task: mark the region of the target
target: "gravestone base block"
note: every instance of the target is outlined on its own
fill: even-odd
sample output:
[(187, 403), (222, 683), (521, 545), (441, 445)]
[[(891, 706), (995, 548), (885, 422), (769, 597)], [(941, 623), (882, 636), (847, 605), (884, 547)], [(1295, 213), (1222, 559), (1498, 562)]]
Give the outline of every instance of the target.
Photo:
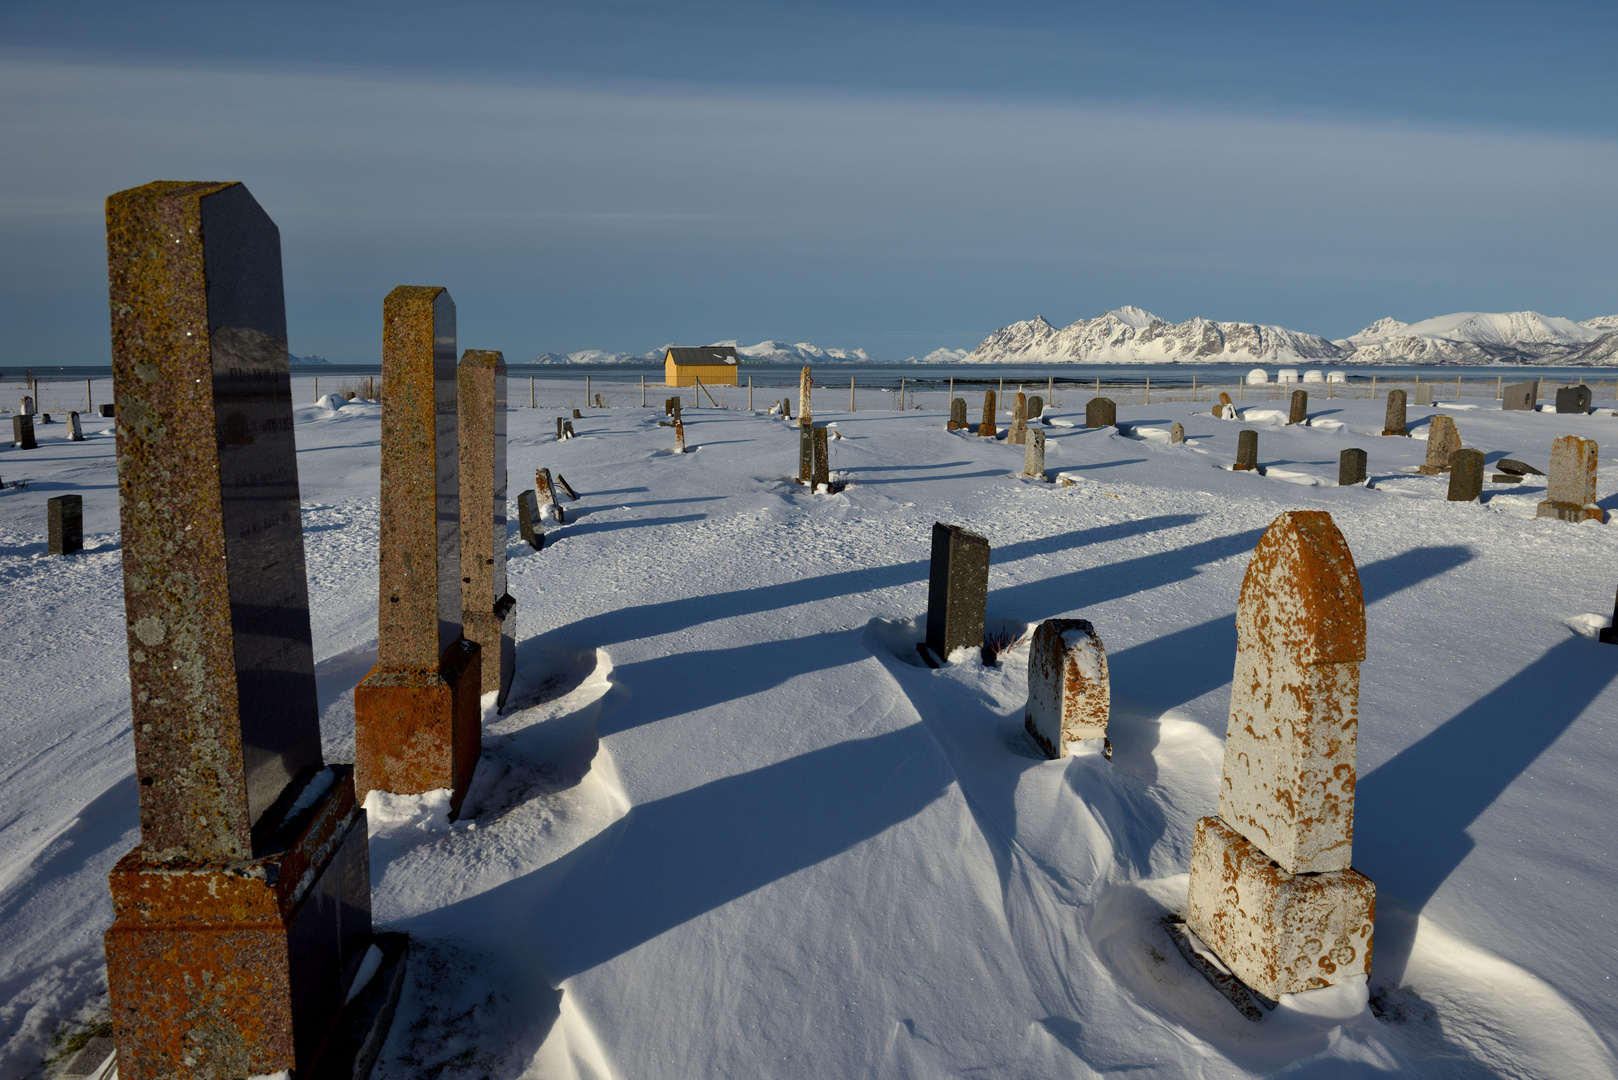
[(1423, 465), (1418, 467), (1416, 471), (1420, 474), (1425, 475), (1439, 475), (1449, 471), (1449, 466)]
[(514, 633), (516, 599), (507, 593), (489, 612), (462, 611), (462, 632), (466, 639), (477, 644), (482, 655), (480, 684), (483, 694), (498, 688), (497, 709), (503, 709), (509, 692), (514, 673), (515, 659)]
[(1605, 523), (1607, 515), (1605, 510), (1597, 506), (1591, 505), (1582, 506), (1570, 503), (1562, 503), (1546, 500), (1537, 504), (1536, 517), (1557, 519), (1576, 523), (1589, 520)]
[(1217, 817), (1204, 817), (1196, 823), (1191, 860), (1187, 925), (1245, 986), (1269, 998), (1328, 986), (1370, 971), (1376, 886), (1354, 869), (1312, 874), (1288, 874), (1264, 853)]
[(149, 860), (138, 847), (118, 862), (109, 877), (115, 918), (104, 939), (120, 1078), (135, 1080), (263, 1075), (288, 1070), (302, 1078), (336, 1025), (348, 989), (372, 941), (369, 908), (370, 884), (365, 813), (356, 801), (351, 766), (330, 766), (335, 773), (331, 786), (260, 846), (273, 853), (230, 863)]
[(355, 689), (355, 787), (359, 791), (381, 790), (399, 794), (417, 794), (444, 788), (451, 789), (451, 819), (457, 816), (481, 752), (481, 648), (464, 637), (446, 650), (438, 670), (373, 668)]

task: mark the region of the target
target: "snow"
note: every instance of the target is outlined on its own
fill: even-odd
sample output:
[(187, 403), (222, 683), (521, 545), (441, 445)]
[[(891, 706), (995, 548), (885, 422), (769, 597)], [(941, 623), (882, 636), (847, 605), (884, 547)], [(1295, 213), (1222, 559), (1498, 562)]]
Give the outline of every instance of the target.
[[(838, 412), (833, 467), (851, 483), (835, 496), (795, 488), (796, 427), (763, 414), (686, 408), (689, 455), (671, 455), (654, 410), (587, 410), (577, 439), (557, 444), (548, 410), (510, 414), (513, 495), (537, 465), (565, 473), (582, 495), (537, 553), (512, 538), (508, 576), (518, 603), (518, 674), (504, 715), (486, 698), (484, 752), (462, 818), (449, 821), (447, 792), (368, 797), (375, 920), (414, 938), (403, 999), (376, 1076), (644, 1077), (1267, 1076), (1618, 1076), (1618, 948), (1611, 898), (1618, 885), (1618, 649), (1595, 641), (1616, 581), (1618, 531), (1534, 518), (1546, 478), (1486, 487), (1483, 503), (1447, 503), (1447, 477), (1421, 476), (1422, 440), (1380, 437), (1383, 401), (1315, 400), (1312, 424), (1261, 426), (1262, 476), (1227, 472), (1241, 424), (1213, 419), (1206, 403), (1119, 407), (1119, 428), (1083, 429), (1083, 396), (1063, 394), (1047, 427), (1047, 466), (1073, 486), (1018, 480), (1023, 448), (945, 431), (942, 413)], [(1192, 822), (1216, 810), (1241, 578), (1260, 532), (1280, 511), (1328, 509), (1354, 550), (1367, 602), (1368, 654), (1362, 669), (1355, 865), (1379, 885), (1376, 949), (1369, 983), (1296, 996), (1251, 1025), (1182, 961), (1160, 920), (1183, 910)], [(84, 444), (53, 435), (35, 451), (0, 450), (0, 473), (30, 485), (0, 493), (0, 575), (8, 601), (5, 798), (0, 811), (0, 1076), (28, 1076), (59, 1025), (105, 1006), (100, 936), (110, 920), (106, 872), (138, 840), (110, 422), (87, 415)], [(296, 408), (319, 699), (327, 757), (351, 759), (352, 689), (375, 659), (378, 406)], [(930, 526), (942, 519), (991, 540), (989, 627), (1023, 629), (1047, 617), (1089, 618), (1109, 651), (1114, 752), (1043, 761), (1022, 739), (1027, 644), (985, 667), (972, 649), (936, 671), (921, 664)], [(1589, 417), (1480, 408), (1457, 418), (1463, 444), (1547, 468), (1552, 439), (1568, 433), (1611, 443), (1618, 421), (1603, 400)], [(45, 555), (45, 498), (68, 490), (85, 495), (86, 552), (66, 560)], [(1336, 487), (1337, 454), (1352, 445), (1370, 453), (1367, 484)], [(1618, 509), (1610, 465), (1597, 488), (1601, 506)], [(1180, 421), (1186, 444), (1153, 437)]]

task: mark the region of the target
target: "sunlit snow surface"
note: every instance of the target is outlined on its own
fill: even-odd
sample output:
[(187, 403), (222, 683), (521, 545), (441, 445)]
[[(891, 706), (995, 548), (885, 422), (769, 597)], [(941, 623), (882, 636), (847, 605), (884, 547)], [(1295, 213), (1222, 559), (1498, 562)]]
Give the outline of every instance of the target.
[[(833, 467), (853, 481), (840, 495), (808, 495), (784, 480), (796, 466), (797, 432), (777, 417), (686, 408), (686, 456), (650, 410), (588, 411), (574, 440), (556, 444), (551, 411), (511, 413), (511, 492), (523, 491), (543, 464), (581, 492), (538, 554), (513, 537), (508, 553), (520, 635), (516, 683), (503, 716), (486, 699), (484, 756), (461, 820), (449, 822), (444, 794), (369, 799), (375, 918), (414, 937), (409, 979), (378, 1077), (1073, 1077), (1118, 1072), (1161, 1077), (1614, 1076), (1618, 782), (1618, 648), (1595, 641), (1618, 581), (1618, 527), (1534, 519), (1544, 480), (1487, 488), (1483, 505), (1445, 502), (1446, 478), (1413, 475), (1426, 443), (1380, 436), (1384, 402), (1311, 398), (1311, 426), (1283, 427), (1269, 402), (1253, 406), (1264, 476), (1229, 471), (1240, 424), (1212, 419), (1207, 403), (1119, 408), (1120, 429), (1084, 430), (1082, 394), (1062, 394), (1047, 429), (1047, 467), (1070, 485), (1017, 480), (1023, 448), (945, 432), (941, 414), (838, 413)], [(1285, 508), (1329, 509), (1355, 551), (1368, 604), (1355, 865), (1379, 884), (1372, 980), (1297, 997), (1250, 1025), (1180, 959), (1159, 921), (1183, 906), (1192, 822), (1215, 811), (1240, 580), (1261, 530)], [(0, 450), (0, 477), (30, 485), (0, 492), (0, 578), (7, 603), (0, 862), (0, 1076), (28, 1075), (52, 1031), (105, 1005), (100, 936), (111, 918), (104, 875), (137, 838), (111, 434), (94, 418), (79, 445), (44, 427), (39, 451)], [(993, 546), (989, 629), (1018, 632), (1054, 615), (1089, 618), (1109, 650), (1115, 752), (1045, 762), (1022, 737), (1026, 644), (986, 668), (973, 657), (934, 672), (920, 663), (930, 525), (941, 519), (986, 535)], [(378, 409), (299, 408), (299, 461), (325, 746), (334, 761), (352, 754), (352, 688), (375, 659)], [(1552, 438), (1570, 432), (1610, 441), (1618, 417), (1501, 413), (1491, 405), (1455, 414), (1464, 444), (1547, 468)], [(44, 555), (46, 497), (82, 493), (88, 551), (65, 561)], [(1369, 451), (1369, 485), (1335, 487), (1339, 450)], [(1618, 510), (1609, 468), (1600, 503)], [(1438, 411), (1411, 408), (1413, 433)]]

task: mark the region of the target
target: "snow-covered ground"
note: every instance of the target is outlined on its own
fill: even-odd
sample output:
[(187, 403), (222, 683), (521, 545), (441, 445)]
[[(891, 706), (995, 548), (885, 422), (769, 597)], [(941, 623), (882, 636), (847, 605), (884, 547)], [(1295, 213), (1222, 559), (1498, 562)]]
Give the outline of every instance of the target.
[[(780, 420), (744, 412), (686, 409), (688, 455), (649, 410), (588, 411), (574, 441), (555, 443), (553, 412), (513, 411), (510, 456), (513, 495), (540, 464), (562, 473), (582, 496), (537, 554), (513, 538), (508, 555), (520, 630), (516, 683), (505, 715), (486, 714), (485, 752), (462, 820), (446, 822), (442, 797), (370, 799), (375, 919), (415, 937), (409, 983), (377, 1076), (892, 1077), (1254, 1076), (1597, 1077), (1617, 1075), (1618, 648), (1596, 642), (1618, 584), (1618, 526), (1535, 520), (1544, 484), (1488, 485), (1482, 505), (1445, 502), (1446, 478), (1415, 476), (1429, 415), (1450, 411), (1466, 444), (1547, 467), (1552, 438), (1576, 432), (1612, 445), (1618, 417), (1411, 408), (1413, 439), (1381, 438), (1382, 401), (1317, 400), (1311, 426), (1286, 428), (1272, 409), (1231, 424), (1187, 404), (1120, 408), (1121, 429), (1083, 430), (1082, 408), (1051, 417), (1047, 465), (1073, 486), (1018, 480), (1022, 448), (946, 432), (939, 413), (834, 413), (833, 464), (852, 484), (836, 496), (795, 489), (796, 431)], [(1263, 527), (1291, 507), (1329, 510), (1356, 554), (1367, 602), (1355, 862), (1380, 888), (1369, 1008), (1359, 986), (1302, 995), (1251, 1025), (1180, 959), (1159, 920), (1183, 904), (1192, 822), (1216, 809), (1240, 578)], [(44, 426), (38, 451), (0, 450), (0, 514), (0, 575), (6, 598), (0, 872), (0, 1076), (27, 1076), (63, 1023), (105, 1007), (100, 936), (111, 918), (105, 873), (137, 839), (111, 431), (93, 417), (83, 444)], [(989, 628), (1018, 630), (1063, 614), (1091, 619), (1110, 654), (1115, 758), (1039, 759), (1020, 735), (1026, 644), (991, 666), (919, 667), (930, 527), (938, 519), (982, 532), (993, 543)], [(327, 753), (346, 761), (352, 746), (351, 692), (375, 648), (378, 411), (298, 407), (305, 532)], [(84, 495), (87, 552), (65, 560), (45, 555), (45, 499), (69, 490)], [(1241, 427), (1258, 427), (1265, 477), (1228, 471)], [(1369, 451), (1370, 485), (1335, 487), (1339, 450)], [(1610, 463), (1599, 488), (1603, 507), (1618, 508)]]

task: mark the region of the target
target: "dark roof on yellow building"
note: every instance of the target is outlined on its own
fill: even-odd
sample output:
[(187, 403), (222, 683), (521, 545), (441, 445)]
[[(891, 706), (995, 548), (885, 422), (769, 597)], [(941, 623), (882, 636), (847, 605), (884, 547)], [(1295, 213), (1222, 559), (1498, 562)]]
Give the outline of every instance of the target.
[(666, 355), (666, 361), (670, 361), (677, 366), (715, 366), (724, 365), (735, 366), (740, 362), (735, 346), (709, 346), (707, 347), (670, 347)]

